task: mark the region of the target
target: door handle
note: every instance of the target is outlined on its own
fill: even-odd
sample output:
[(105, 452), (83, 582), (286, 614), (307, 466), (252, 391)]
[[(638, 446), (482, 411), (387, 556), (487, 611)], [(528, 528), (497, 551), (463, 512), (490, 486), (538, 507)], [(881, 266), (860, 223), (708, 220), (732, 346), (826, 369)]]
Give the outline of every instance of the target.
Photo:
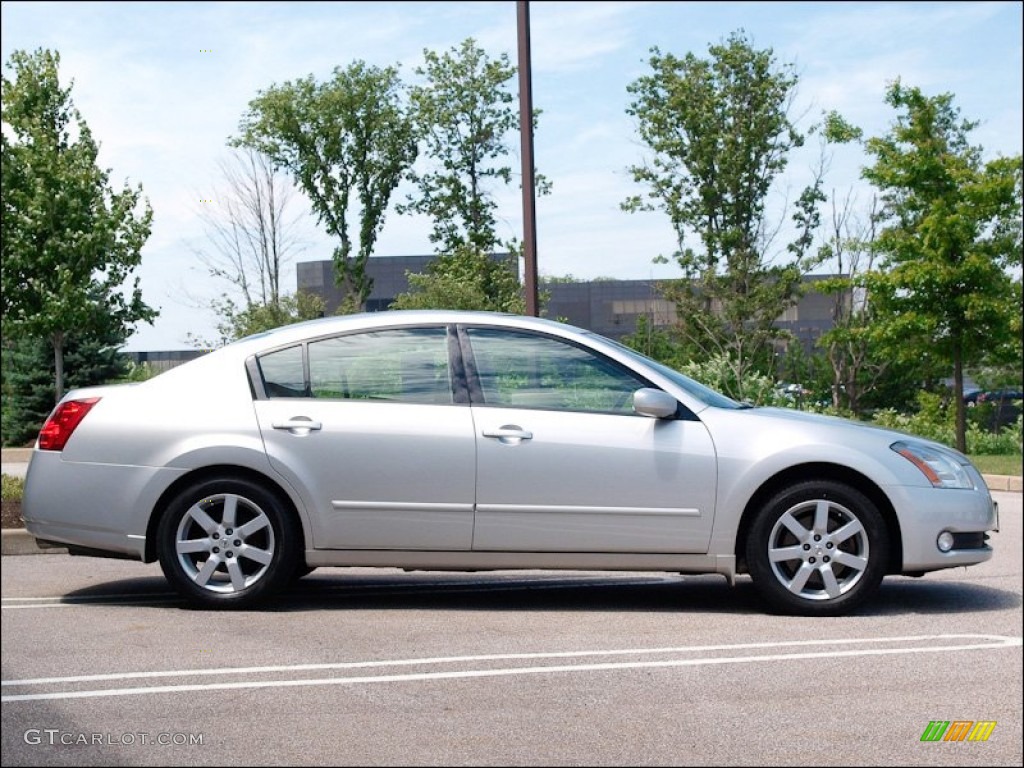
[(484, 437), (495, 438), (499, 439), (502, 443), (510, 443), (532, 439), (533, 433), (518, 426), (514, 425), (505, 425), (496, 429), (485, 429), (482, 433)]
[(287, 430), (297, 434), (307, 434), (311, 431), (321, 430), (322, 426), (321, 422), (300, 416), (289, 419), (282, 422), (273, 422), (271, 426), (275, 429)]

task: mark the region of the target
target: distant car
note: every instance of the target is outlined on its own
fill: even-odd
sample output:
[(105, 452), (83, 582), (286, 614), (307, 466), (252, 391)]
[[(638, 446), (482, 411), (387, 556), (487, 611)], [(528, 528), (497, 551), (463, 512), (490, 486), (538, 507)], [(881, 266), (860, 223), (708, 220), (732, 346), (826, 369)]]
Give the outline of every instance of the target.
[(987, 402), (995, 404), (1013, 403), (1024, 399), (1024, 392), (1018, 388), (1010, 388), (1006, 389), (1001, 389), (984, 391), (979, 393), (977, 399), (979, 403)]
[(143, 383), (76, 390), (65, 395), (41, 430), (28, 472), (22, 509), (28, 530), (43, 543), (59, 543), (74, 553), (159, 561), (168, 580), (193, 604), (214, 608), (254, 606), (316, 566), (379, 566), (418, 570), (551, 569), (659, 571), (749, 576), (771, 609), (815, 617), (852, 611), (874, 593), (885, 574), (912, 574), (979, 563), (993, 556), (986, 533), (997, 529), (997, 510), (982, 477), (964, 456), (936, 443), (843, 420), (795, 411), (745, 406), (611, 340), (577, 328), (544, 320), (487, 313), (432, 311), (371, 313), (296, 324), (241, 340)]

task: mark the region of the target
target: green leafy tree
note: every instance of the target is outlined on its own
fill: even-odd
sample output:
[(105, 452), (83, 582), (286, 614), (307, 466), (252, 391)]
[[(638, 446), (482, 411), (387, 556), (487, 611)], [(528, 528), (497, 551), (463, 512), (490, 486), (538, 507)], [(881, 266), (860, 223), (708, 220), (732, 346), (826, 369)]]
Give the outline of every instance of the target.
[(672, 257), (682, 269), (682, 279), (663, 284), (663, 294), (678, 305), (675, 333), (689, 356), (728, 360), (734, 371), (730, 379), (742, 386), (753, 371), (771, 369), (776, 342), (786, 335), (774, 326), (775, 319), (796, 302), (802, 275), (814, 257), (811, 247), (819, 221), (818, 206), (823, 200), (820, 169), (813, 183), (798, 197), (792, 216), (797, 234), (787, 247), (789, 262), (774, 263), (766, 219), (766, 199), (774, 181), (786, 168), (790, 151), (804, 142), (787, 115), (797, 79), (791, 67), (778, 64), (771, 50), (755, 50), (740, 30), (722, 44), (710, 46), (708, 59), (689, 54), (680, 58), (653, 48), (649, 63), (652, 71), (627, 86), (633, 99), (626, 112), (636, 118), (640, 138), (653, 154), (648, 162), (630, 169), (634, 180), (645, 187), (647, 193), (629, 198), (621, 206), (628, 212), (662, 210), (669, 218), (679, 247)]
[[(33, 441), (53, 406), (53, 388), (55, 365), (52, 349), (46, 340), (22, 336), (4, 347), (4, 391), (2, 423), (4, 445), (23, 446)], [(67, 387), (74, 388), (117, 382), (129, 376), (131, 370), (127, 355), (119, 351), (126, 339), (124, 333), (115, 328), (108, 328), (103, 332), (84, 335), (73, 333), (68, 336), (64, 352)]]
[[(415, 71), (424, 81), (410, 89), (410, 101), (420, 143), (422, 164), (411, 176), (415, 189), (398, 211), (426, 215), (434, 222), (430, 238), (440, 256), (424, 273), (410, 276), (411, 291), (395, 302), (398, 307), (428, 306), (525, 312), (517, 266), (521, 247), (515, 237), (503, 240), (497, 232), (495, 188), (512, 183), (514, 176), (508, 161), (511, 151), (507, 138), (518, 130), (519, 121), (511, 85), (517, 71), (505, 54), (493, 60), (470, 38), (444, 54), (424, 50), (425, 65)], [(516, 255), (507, 263), (497, 264), (490, 256), (496, 249)], [(548, 194), (551, 185), (540, 175), (536, 180), (538, 194)], [(535, 126), (539, 110), (533, 116)]]
[(963, 399), (963, 378), (965, 366), (1015, 354), (1019, 363), (1022, 313), (1020, 270), (1022, 262), (1021, 217), (1022, 157), (1001, 157), (984, 163), (981, 148), (970, 144), (969, 135), (978, 123), (962, 120), (950, 93), (931, 97), (896, 80), (887, 91), (886, 102), (900, 113), (886, 135), (868, 140), (867, 151), (875, 160), (862, 174), (881, 191), (886, 223), (877, 240), (883, 263), (868, 276), (875, 315), (874, 330), (894, 358), (936, 357), (953, 374), (957, 448), (965, 451), (966, 414)]
[(132, 274), (141, 261), (141, 249), (150, 234), (152, 212), (147, 202), (139, 213), (141, 186), (116, 192), (109, 185), (109, 173), (96, 166), (98, 147), (84, 119), (73, 105), (70, 86), (61, 89), (58, 75), (59, 53), (41, 49), (34, 52), (15, 51), (5, 66), (15, 75), (2, 81), (2, 200), (3, 210), (0, 314), (4, 336), (46, 339), (52, 348), (56, 400), (64, 396), (64, 351), (72, 331), (84, 335), (123, 331), (125, 336), (140, 321), (151, 322), (157, 313), (143, 302), (138, 278)]
[(305, 292), (298, 293), (279, 296), (276, 302), (250, 302), (242, 306), (225, 296), (213, 302), (213, 308), (220, 319), (217, 325), (218, 338), (214, 340), (189, 335), (189, 341), (198, 348), (209, 349), (222, 346), (233, 341), (285, 325), (324, 317), (325, 305), (321, 296)]
[[(427, 215), (434, 222), (430, 238), (440, 253), (453, 253), (464, 246), (470, 246), (475, 252), (489, 253), (502, 243), (496, 232), (494, 185), (509, 185), (514, 177), (508, 160), (511, 150), (506, 138), (518, 129), (519, 121), (511, 85), (517, 71), (505, 53), (493, 60), (469, 37), (458, 47), (442, 54), (424, 50), (425, 65), (415, 70), (424, 81), (410, 89), (410, 103), (422, 149), (423, 167), (411, 175), (416, 190), (398, 210)], [(542, 193), (549, 189), (541, 178), (537, 186)]]
[[(391, 196), (417, 155), (413, 128), (401, 102), (397, 67), (379, 68), (358, 60), (344, 69), (336, 68), (331, 79), (319, 84), (313, 76), (272, 86), (250, 102), (232, 145), (252, 148), (270, 157), (275, 164), (290, 171), (309, 199), (318, 220), (339, 243), (333, 252), (336, 282), (361, 308), (372, 290), (372, 280), (366, 272), (366, 264), (383, 225)], [(358, 210), (358, 223), (354, 228), (350, 222)]]
[(456, 246), (452, 253), (439, 256), (429, 264), (425, 273), (408, 275), (411, 290), (399, 295), (391, 306), (395, 309), (459, 309), (492, 311), (525, 314), (525, 302), (517, 270), (518, 260), (515, 253), (499, 261), (469, 245)]

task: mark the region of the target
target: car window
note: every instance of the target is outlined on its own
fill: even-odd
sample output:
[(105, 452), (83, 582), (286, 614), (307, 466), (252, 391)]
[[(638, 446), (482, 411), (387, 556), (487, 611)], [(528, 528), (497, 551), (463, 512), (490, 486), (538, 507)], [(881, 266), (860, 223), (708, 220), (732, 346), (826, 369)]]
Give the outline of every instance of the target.
[(453, 402), (448, 356), (447, 333), (445, 328), (389, 330), (341, 336), (311, 343), (308, 347), (311, 393), (318, 398), (372, 400), (428, 404), (449, 404)]
[(303, 365), (302, 346), (295, 346), (263, 355), (258, 358), (260, 369), (263, 377), (265, 391), (269, 397), (307, 397)]
[(616, 363), (572, 344), (556, 339), (531, 333), (482, 328), (469, 328), (468, 332), (484, 404), (509, 407), (573, 410), (632, 414), (632, 394), (647, 383)]

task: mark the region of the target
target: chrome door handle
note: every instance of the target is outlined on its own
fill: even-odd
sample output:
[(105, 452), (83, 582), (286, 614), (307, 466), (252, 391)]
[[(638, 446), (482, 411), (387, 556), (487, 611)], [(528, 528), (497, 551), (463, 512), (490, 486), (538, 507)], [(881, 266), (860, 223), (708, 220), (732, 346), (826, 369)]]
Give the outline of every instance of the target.
[(310, 431), (320, 430), (322, 426), (321, 422), (310, 419), (306, 417), (294, 417), (282, 422), (273, 422), (271, 426), (275, 429), (294, 431), (301, 430), (304, 435)]
[(497, 438), (503, 442), (515, 440), (527, 440), (532, 439), (533, 433), (514, 425), (505, 425), (496, 429), (485, 429), (482, 433), (484, 437)]

